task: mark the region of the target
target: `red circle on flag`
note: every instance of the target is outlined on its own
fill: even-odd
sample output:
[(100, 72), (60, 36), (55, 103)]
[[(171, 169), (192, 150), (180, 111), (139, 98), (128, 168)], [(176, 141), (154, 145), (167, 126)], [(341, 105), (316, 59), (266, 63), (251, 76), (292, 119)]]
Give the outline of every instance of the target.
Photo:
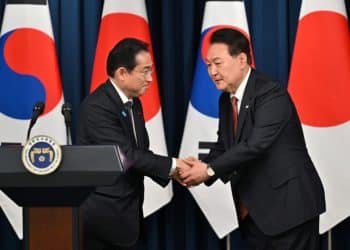
[(306, 15), (300, 20), (295, 45), (288, 89), (296, 105), (302, 123), (310, 126), (323, 127), (333, 126), (341, 124), (349, 120), (350, 116), (350, 42), (350, 37), (348, 24), (346, 18), (342, 15), (334, 12), (326, 11), (320, 11)]
[[(153, 62), (154, 60), (148, 24), (144, 18), (130, 13), (114, 13), (106, 15), (102, 18), (96, 52), (95, 55), (91, 87), (91, 92), (107, 79), (106, 67), (106, 62), (109, 51), (121, 40), (127, 37), (135, 38), (144, 41), (150, 45), (150, 50)], [(160, 108), (160, 102), (157, 77), (156, 76), (156, 70), (154, 70), (152, 74), (153, 80), (145, 94), (140, 97), (143, 107), (144, 117), (146, 122), (155, 116), (158, 112)]]

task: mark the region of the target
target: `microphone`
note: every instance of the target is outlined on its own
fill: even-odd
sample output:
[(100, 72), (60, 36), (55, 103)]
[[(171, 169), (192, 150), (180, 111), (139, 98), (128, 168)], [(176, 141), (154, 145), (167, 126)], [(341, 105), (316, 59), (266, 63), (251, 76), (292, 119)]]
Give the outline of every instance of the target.
[(66, 128), (66, 137), (67, 145), (71, 145), (70, 130), (71, 117), (72, 111), (72, 107), (70, 103), (64, 103), (62, 106), (61, 112), (64, 117)]
[(29, 127), (27, 133), (27, 141), (29, 140), (30, 134), (32, 129), (38, 118), (43, 112), (45, 107), (45, 103), (41, 102), (38, 102), (34, 104), (32, 116), (31, 118)]
[(71, 119), (72, 107), (70, 103), (64, 103), (62, 106), (61, 112), (64, 117), (66, 125), (69, 127), (70, 123), (71, 123)]

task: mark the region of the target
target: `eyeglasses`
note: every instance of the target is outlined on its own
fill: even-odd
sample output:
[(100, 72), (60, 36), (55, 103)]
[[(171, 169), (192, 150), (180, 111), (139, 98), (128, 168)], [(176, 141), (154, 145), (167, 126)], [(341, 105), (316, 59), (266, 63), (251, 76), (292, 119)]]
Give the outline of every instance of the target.
[(135, 70), (134, 71), (139, 73), (143, 75), (144, 78), (147, 78), (151, 76), (153, 72), (153, 68), (147, 68), (141, 71)]

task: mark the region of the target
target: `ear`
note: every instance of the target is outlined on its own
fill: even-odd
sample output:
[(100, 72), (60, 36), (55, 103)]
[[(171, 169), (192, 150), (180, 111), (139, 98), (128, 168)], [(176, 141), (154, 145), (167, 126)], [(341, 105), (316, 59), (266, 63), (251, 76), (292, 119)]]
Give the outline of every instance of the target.
[(114, 77), (116, 77), (121, 80), (125, 80), (125, 79), (129, 73), (128, 70), (124, 67), (120, 67), (117, 69), (116, 70), (114, 74)]
[(243, 65), (247, 64), (247, 55), (245, 53), (241, 52), (238, 56), (239, 62), (240, 60), (241, 65)]

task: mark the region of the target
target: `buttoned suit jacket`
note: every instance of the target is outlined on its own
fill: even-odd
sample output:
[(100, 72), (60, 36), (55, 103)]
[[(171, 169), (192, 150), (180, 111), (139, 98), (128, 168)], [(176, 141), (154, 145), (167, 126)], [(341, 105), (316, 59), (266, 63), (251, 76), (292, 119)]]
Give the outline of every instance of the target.
[[(210, 163), (215, 172), (215, 177), (220, 178), (225, 182), (231, 181), (233, 193), (238, 194), (240, 200), (247, 208), (251, 217), (260, 229), (267, 235), (276, 235), (282, 233), (315, 217), (325, 211), (325, 200), (323, 186), (307, 150), (300, 121), (293, 103), (288, 93), (282, 85), (253, 70), (252, 69), (241, 102), (236, 135), (233, 134), (232, 113), (232, 106), (229, 93), (223, 93), (219, 100), (219, 119), (218, 140), (206, 160)], [(207, 182), (209, 185), (214, 182), (214, 177)]]
[(149, 150), (149, 138), (145, 127), (145, 123), (141, 103), (138, 98), (133, 98), (133, 106), (134, 120), (137, 137), (137, 143), (134, 136), (132, 125), (128, 110), (123, 103), (118, 93), (109, 80), (103, 83), (91, 94), (85, 99), (81, 106), (77, 130), (77, 143), (85, 145), (92, 144), (109, 144), (118, 145), (122, 151), (126, 156), (131, 167), (117, 179), (116, 183), (112, 186), (104, 187), (97, 187), (94, 193), (89, 196), (82, 206), (82, 210), (86, 232), (93, 234), (101, 240), (114, 245), (127, 246), (134, 245), (137, 241), (139, 237), (142, 217), (142, 207), (144, 191), (144, 186), (143, 184), (144, 176), (148, 176), (164, 187), (169, 181), (169, 174), (171, 166), (171, 158), (156, 155)]

